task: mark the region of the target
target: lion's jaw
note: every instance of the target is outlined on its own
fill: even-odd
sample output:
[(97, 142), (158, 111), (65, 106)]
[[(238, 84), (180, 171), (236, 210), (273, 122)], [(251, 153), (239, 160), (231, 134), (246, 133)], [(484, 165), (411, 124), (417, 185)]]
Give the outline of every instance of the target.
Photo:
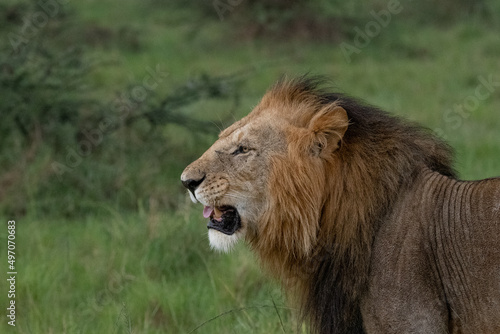
[(269, 190), (267, 184), (269, 170), (270, 157), (279, 152), (283, 153), (286, 148), (281, 140), (271, 140), (275, 136), (281, 138), (279, 127), (270, 125), (269, 121), (258, 119), (251, 122), (240, 121), (221, 133), (218, 140), (197, 160), (188, 166), (181, 175), (182, 182), (188, 189), (192, 202), (204, 204), (203, 217), (209, 219), (207, 224), (209, 241), (213, 249), (225, 252), (229, 252), (240, 239), (254, 237), (257, 229), (257, 225), (266, 209)]

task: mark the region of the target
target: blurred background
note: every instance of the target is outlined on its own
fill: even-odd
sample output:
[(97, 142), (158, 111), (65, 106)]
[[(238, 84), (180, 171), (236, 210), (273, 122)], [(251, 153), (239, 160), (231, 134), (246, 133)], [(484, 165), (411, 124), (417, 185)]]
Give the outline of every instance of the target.
[[(227, 256), (210, 251), (201, 207), (191, 204), (179, 181), (182, 169), (210, 146), (220, 130), (248, 113), (271, 84), (283, 74), (298, 75), (306, 73), (326, 75), (338, 90), (429, 127), (456, 149), (456, 166), (462, 179), (476, 179), (500, 175), (500, 0), (442, 0), (438, 1), (240, 0), (171, 1), (149, 0), (1, 0), (0, 11), (0, 215), (3, 222), (0, 237), (2, 273), (7, 265), (7, 220), (16, 219), (17, 327), (8, 326), (5, 315), (0, 323), (0, 333), (300, 333), (306, 330), (297, 326), (293, 312), (279, 287), (261, 272), (255, 258), (243, 244)], [(6, 283), (0, 283), (0, 304), (4, 311), (8, 304)]]

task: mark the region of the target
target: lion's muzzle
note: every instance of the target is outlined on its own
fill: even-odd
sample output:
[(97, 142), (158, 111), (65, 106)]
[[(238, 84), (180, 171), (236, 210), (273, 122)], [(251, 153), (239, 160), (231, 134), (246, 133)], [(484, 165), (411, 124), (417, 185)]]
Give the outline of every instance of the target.
[(192, 173), (193, 169), (187, 169), (181, 177), (182, 184), (188, 189), (194, 202), (200, 202), (205, 205), (203, 212), (203, 216), (210, 219), (207, 224), (208, 229), (212, 229), (229, 236), (234, 234), (241, 226), (241, 218), (235, 206), (218, 204), (226, 193), (229, 186), (229, 181), (224, 177), (201, 173), (198, 169), (197, 173)]

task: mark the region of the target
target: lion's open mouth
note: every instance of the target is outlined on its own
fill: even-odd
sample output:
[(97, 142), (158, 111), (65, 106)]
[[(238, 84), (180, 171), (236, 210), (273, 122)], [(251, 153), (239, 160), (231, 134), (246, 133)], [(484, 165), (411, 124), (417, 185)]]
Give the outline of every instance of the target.
[(237, 231), (241, 226), (241, 220), (236, 208), (229, 206), (223, 206), (217, 207), (205, 206), (203, 213), (204, 217), (210, 219), (207, 225), (208, 229), (213, 229), (223, 233), (227, 235), (231, 235)]

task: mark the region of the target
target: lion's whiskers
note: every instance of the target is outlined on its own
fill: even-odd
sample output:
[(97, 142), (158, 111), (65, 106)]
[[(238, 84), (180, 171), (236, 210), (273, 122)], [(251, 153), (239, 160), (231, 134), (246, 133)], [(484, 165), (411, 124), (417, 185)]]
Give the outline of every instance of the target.
[(226, 193), (224, 196), (224, 198), (228, 198), (233, 199), (240, 201), (246, 201), (253, 198), (257, 198), (257, 196), (253, 196), (241, 193), (235, 192), (231, 193)]

